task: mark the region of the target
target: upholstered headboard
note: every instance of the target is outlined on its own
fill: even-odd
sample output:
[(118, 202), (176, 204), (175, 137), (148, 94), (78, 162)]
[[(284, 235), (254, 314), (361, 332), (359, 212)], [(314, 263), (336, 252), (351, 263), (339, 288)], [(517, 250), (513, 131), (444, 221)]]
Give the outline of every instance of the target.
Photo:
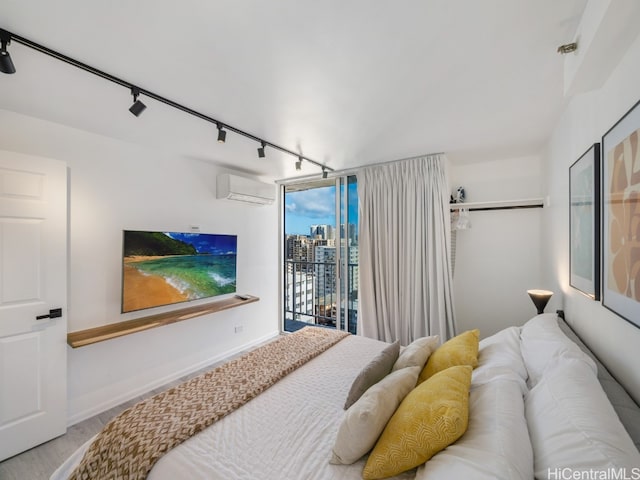
[(565, 321), (559, 318), (559, 325), (563, 332), (572, 340), (587, 354), (595, 361), (598, 369), (598, 378), (606, 394), (627, 431), (638, 449), (640, 450), (640, 407), (620, 384), (615, 379), (607, 369), (580, 339), (577, 335)]

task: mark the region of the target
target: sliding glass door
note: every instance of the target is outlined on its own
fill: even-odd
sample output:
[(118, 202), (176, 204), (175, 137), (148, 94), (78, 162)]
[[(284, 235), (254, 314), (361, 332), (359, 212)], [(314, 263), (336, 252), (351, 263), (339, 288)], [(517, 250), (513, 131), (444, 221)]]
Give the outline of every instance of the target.
[(283, 186), (284, 226), (283, 251), (284, 264), (282, 269), (284, 285), (283, 291), (284, 331), (294, 331), (309, 324), (346, 330), (356, 334), (357, 322), (358, 268), (358, 244), (357, 187), (355, 175), (292, 184)]

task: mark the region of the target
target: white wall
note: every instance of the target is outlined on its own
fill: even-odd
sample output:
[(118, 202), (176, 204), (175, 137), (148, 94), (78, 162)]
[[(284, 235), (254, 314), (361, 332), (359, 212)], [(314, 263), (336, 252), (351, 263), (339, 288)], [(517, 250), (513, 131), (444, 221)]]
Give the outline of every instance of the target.
[[(187, 231), (196, 224), (202, 232), (238, 235), (237, 291), (259, 296), (261, 300), (256, 303), (68, 351), (68, 417), (71, 424), (76, 422), (273, 335), (278, 332), (277, 282), (272, 280), (278, 276), (278, 206), (255, 206), (215, 199), (216, 174), (227, 171), (203, 161), (178, 157), (5, 111), (0, 111), (0, 148), (67, 161), (69, 172), (69, 298), (68, 317), (69, 331), (80, 330), (168, 310), (168, 307), (120, 315), (122, 235), (124, 229)], [(244, 330), (236, 335), (233, 328), (241, 324)]]
[[(540, 248), (541, 208), (531, 209), (503, 210), (470, 212), (471, 229), (458, 231), (454, 281), (455, 308), (459, 331), (478, 327), (483, 338), (509, 326), (522, 324), (537, 312), (525, 291), (529, 288), (549, 288), (541, 283)], [(449, 171), (450, 183), (453, 189), (464, 185), (466, 193), (466, 202), (480, 202), (537, 198), (542, 197), (541, 158), (536, 156), (470, 163), (451, 163)]]
[(569, 245), (568, 206), (569, 166), (592, 144), (601, 140), (601, 136), (630, 108), (640, 99), (640, 37), (627, 50), (623, 59), (600, 89), (573, 97), (556, 127), (549, 143), (545, 169), (548, 192), (551, 199), (551, 208), (545, 210), (543, 237), (543, 249), (546, 268), (544, 274), (552, 288), (563, 292), (564, 297), (554, 296), (550, 305), (564, 308), (567, 320), (633, 396), (640, 401), (640, 328), (636, 327), (603, 307), (600, 302), (594, 302), (569, 286)]

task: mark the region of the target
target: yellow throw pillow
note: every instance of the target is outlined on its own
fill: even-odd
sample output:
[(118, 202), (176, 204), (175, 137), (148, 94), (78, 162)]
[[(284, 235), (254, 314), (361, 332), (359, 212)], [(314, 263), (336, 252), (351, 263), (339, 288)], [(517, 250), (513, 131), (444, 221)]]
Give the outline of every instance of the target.
[(478, 365), (479, 333), (479, 329), (475, 329), (464, 332), (442, 344), (436, 351), (431, 354), (418, 380), (418, 385), (436, 373), (456, 365), (468, 365), (474, 368)]
[(410, 392), (400, 405), (389, 421), (368, 459), (363, 472), (363, 480), (373, 480), (387, 478), (419, 466), (462, 436), (468, 425), (469, 403), (469, 393), (471, 381), (472, 367), (465, 365), (452, 367), (436, 374)]

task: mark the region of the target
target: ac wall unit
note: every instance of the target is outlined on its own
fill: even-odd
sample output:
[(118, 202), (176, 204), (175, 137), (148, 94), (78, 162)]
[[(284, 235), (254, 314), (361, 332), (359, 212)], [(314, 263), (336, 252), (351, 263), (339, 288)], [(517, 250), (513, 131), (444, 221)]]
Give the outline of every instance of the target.
[(271, 204), (275, 201), (276, 193), (275, 185), (265, 183), (231, 174), (221, 174), (217, 176), (217, 186), (216, 195), (218, 199), (226, 199), (262, 205)]

